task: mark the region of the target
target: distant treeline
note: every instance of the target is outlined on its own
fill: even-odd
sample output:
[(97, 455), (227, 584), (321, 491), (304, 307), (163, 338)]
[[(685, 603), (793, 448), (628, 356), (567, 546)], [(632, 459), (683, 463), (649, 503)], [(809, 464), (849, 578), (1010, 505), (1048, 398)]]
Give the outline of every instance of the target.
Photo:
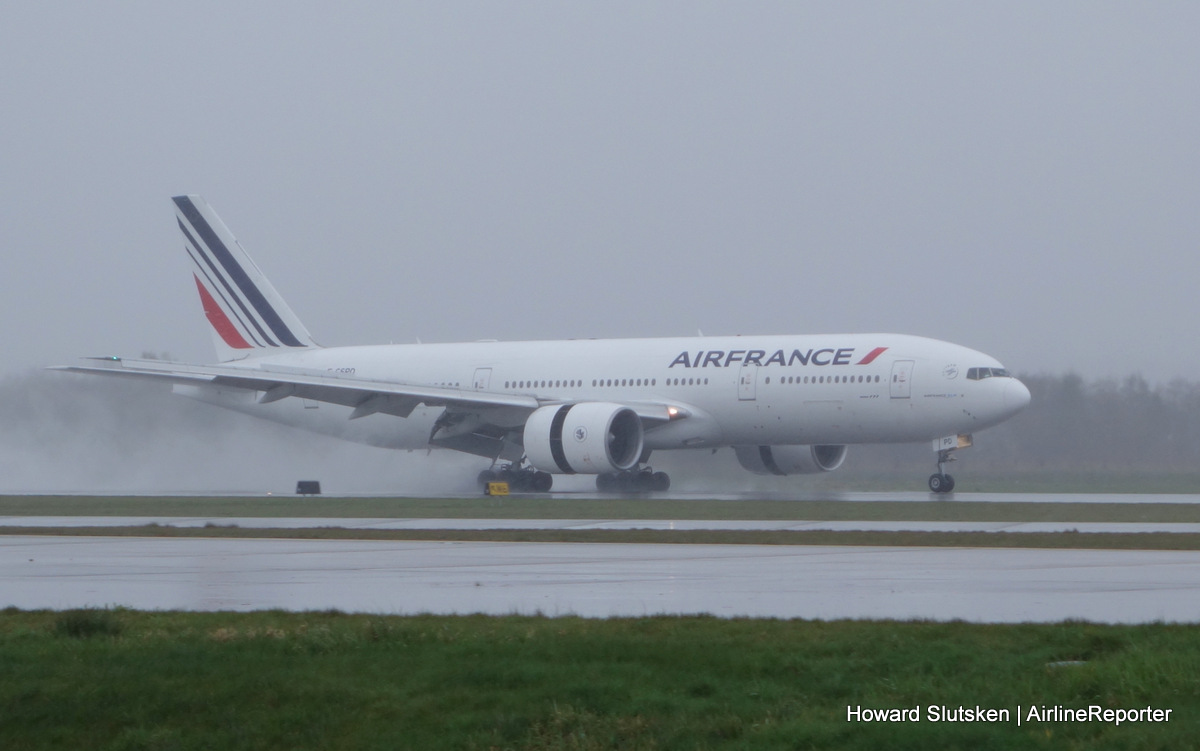
[[(1077, 374), (1020, 376), (1032, 393), (1031, 406), (1010, 421), (975, 434), (975, 447), (960, 457), (974, 470), (1014, 473), (1156, 473), (1195, 473), (1200, 471), (1200, 382), (1178, 380), (1152, 387), (1142, 376), (1086, 381)], [(910, 465), (919, 452), (932, 453), (930, 447), (863, 448), (854, 453), (870, 455), (869, 461), (855, 462), (861, 469), (898, 469)]]
[(1087, 382), (1075, 373), (1062, 376), (1028, 376), (1021, 378), (1032, 392), (1032, 402), (1025, 412), (993, 430), (995, 441), (987, 437), (989, 462), (998, 466), (1035, 470), (1080, 470), (1193, 472), (1200, 468), (1200, 383), (1180, 380), (1152, 387), (1140, 375)]

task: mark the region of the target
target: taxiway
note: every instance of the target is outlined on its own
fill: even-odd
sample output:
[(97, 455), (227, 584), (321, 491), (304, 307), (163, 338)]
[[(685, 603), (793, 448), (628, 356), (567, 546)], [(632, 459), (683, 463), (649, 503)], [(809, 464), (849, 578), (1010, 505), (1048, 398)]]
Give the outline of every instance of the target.
[(188, 610), (327, 609), (379, 613), (534, 613), (596, 617), (707, 613), (725, 617), (953, 619), (981, 622), (1057, 621), (1070, 618), (1115, 623), (1200, 620), (1200, 551), (1157, 551), (640, 544), (600, 544), (66, 537), (0, 536), (0, 606), (59, 609), (108, 606)]
[(433, 518), (277, 517), (79, 516), (70, 517), (56, 516), (32, 517), (0, 517), (0, 527), (45, 528), (99, 528), (156, 526), (182, 528), (219, 527), (250, 529), (307, 529), (338, 528), (364, 530), (629, 530), (641, 529), (672, 531), (820, 531), (987, 532), (1040, 533), (1074, 532), (1085, 533), (1200, 533), (1200, 523), (1172, 522), (1038, 522), (824, 520), (803, 521), (781, 520), (595, 519)]

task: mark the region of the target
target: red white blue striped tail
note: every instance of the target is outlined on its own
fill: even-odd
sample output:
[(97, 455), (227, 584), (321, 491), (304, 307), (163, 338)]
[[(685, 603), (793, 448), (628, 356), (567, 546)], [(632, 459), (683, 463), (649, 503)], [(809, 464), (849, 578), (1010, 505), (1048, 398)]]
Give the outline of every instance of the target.
[(272, 351), (317, 347), (306, 328), (244, 250), (208, 203), (200, 195), (174, 196), (178, 224), (185, 240), (185, 248), (193, 264), (194, 276), (205, 314), (212, 327), (214, 341), (220, 361), (224, 362)]

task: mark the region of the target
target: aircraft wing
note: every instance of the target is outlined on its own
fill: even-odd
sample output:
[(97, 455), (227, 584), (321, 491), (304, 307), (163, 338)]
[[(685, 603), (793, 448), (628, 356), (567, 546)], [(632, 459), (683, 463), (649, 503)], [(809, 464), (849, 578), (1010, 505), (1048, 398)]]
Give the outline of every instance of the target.
[[(100, 375), (158, 380), (174, 383), (262, 392), (258, 401), (264, 404), (293, 396), (309, 400), (337, 404), (353, 408), (350, 420), (379, 412), (407, 418), (418, 405), (445, 406), (450, 413), (481, 413), (499, 410), (531, 413), (543, 405), (562, 403), (562, 399), (541, 399), (528, 395), (454, 389), (366, 379), (351, 375), (282, 366), (261, 366), (256, 368), (222, 365), (197, 365), (165, 361), (93, 357), (93, 365), (55, 366), (52, 370)], [(648, 424), (666, 422), (681, 415), (670, 412), (671, 405), (652, 403), (628, 404)]]
[(263, 392), (258, 401), (264, 404), (292, 396), (310, 400), (337, 404), (354, 408), (351, 419), (379, 412), (407, 418), (419, 404), (448, 407), (458, 411), (497, 408), (514, 408), (532, 411), (542, 405), (532, 396), (469, 391), (372, 380), (346, 375), (305, 369), (269, 366), (253, 368), (219, 365), (195, 365), (162, 361), (102, 358), (95, 365), (55, 367), (55, 370), (103, 375), (147, 378), (175, 383), (242, 389)]

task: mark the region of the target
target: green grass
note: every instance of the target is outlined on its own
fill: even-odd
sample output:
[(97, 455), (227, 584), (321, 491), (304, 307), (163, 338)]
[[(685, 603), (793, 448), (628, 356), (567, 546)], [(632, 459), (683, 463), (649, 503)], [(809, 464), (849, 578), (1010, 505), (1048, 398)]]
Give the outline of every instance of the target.
[(1027, 503), (996, 501), (957, 502), (951, 498), (924, 501), (764, 500), (681, 500), (650, 498), (598, 499), (529, 497), (473, 498), (120, 497), (73, 495), (12, 495), (0, 498), (0, 516), (174, 516), (227, 518), (226, 522), (203, 528), (172, 528), (154, 524), (131, 527), (0, 527), (0, 535), (76, 535), (204, 537), (288, 537), (294, 539), (381, 540), (438, 540), (540, 542), (663, 542), (756, 545), (827, 545), (1165, 549), (1200, 549), (1200, 533), (999, 533), (931, 531), (616, 530), (527, 529), (491, 530), (396, 530), (325, 528), (303, 529), (236, 529), (238, 517), (428, 518), (745, 519), (775, 521), (1052, 522), (1058, 523), (1107, 522), (1200, 522), (1200, 503), (1097, 503), (1084, 494), (1074, 503)]
[(330, 527), (299, 529), (276, 528), (266, 529), (227, 526), (183, 527), (146, 525), (133, 527), (0, 527), (0, 535), (274, 539), (452, 541), (471, 542), (598, 543), (748, 545), (842, 545), (846, 546), (939, 547), (1141, 550), (1200, 550), (1200, 533), (1081, 533), (1072, 531), (1048, 533), (882, 531), (662, 530), (637, 529), (625, 530), (508, 530), (389, 530)]
[(1072, 533), (805, 531), (560, 530), (357, 530), (333, 527), (314, 529), (237, 529), (238, 517), (423, 518), (533, 519), (667, 519), (799, 521), (924, 521), (1081, 523), (1086, 522), (1200, 522), (1200, 503), (1112, 503), (1088, 501), (1092, 496), (1082, 495), (1077, 503), (957, 502), (950, 498), (925, 501), (749, 500), (590, 499), (537, 497), (399, 498), (32, 496), (0, 496), (0, 516), (175, 516), (224, 518), (229, 521), (203, 528), (176, 528), (154, 525), (126, 527), (0, 527), (0, 534), (211, 537), (274, 537), (315, 539), (512, 541), (527, 542), (576, 542), (1013, 547), (1200, 550), (1200, 533)]
[(137, 516), (260, 517), (597, 519), (686, 519), (993, 521), (1200, 522), (1200, 503), (1114, 503), (1093, 501), (1094, 496), (1083, 494), (1071, 503), (959, 502), (952, 497), (921, 501), (765, 500), (726, 500), (638, 498), (559, 498), (532, 496), (445, 498), (226, 497), (80, 496), (0, 496), (0, 516)]
[[(1051, 625), (972, 625), (963, 623), (735, 620), (695, 617), (600, 620), (529, 617), (388, 617), (326, 613), (182, 613), (125, 611), (21, 612), (0, 612), (0, 735), (4, 748), (182, 749), (365, 748), (396, 749), (910, 749), (1161, 749), (1193, 747), (1200, 723), (1200, 629), (1178, 625), (1106, 626), (1074, 622)], [(1157, 724), (1053, 723), (851, 723), (846, 720), (847, 704), (881, 708), (938, 705), (1010, 709), (1030, 705), (1171, 708), (1171, 722)]]

